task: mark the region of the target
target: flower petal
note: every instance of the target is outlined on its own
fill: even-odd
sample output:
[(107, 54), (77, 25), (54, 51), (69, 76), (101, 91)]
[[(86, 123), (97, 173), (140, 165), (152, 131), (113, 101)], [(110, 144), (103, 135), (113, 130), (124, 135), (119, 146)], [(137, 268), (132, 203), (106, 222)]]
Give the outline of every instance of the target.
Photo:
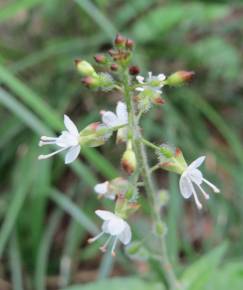
[(136, 79), (137, 81), (142, 84), (144, 83), (144, 77), (139, 75), (136, 77)]
[(71, 147), (68, 151), (65, 156), (65, 164), (68, 164), (74, 161), (78, 156), (80, 152), (81, 147), (79, 146), (81, 145), (76, 145), (78, 146)]
[(138, 87), (134, 90), (142, 92), (145, 90), (143, 87)]
[(116, 218), (117, 218), (117, 216), (111, 212), (109, 211), (101, 210), (97, 210), (95, 211), (96, 215), (97, 215), (102, 219), (106, 221)]
[(188, 168), (193, 169), (198, 168), (204, 161), (206, 157), (207, 156), (202, 156), (198, 158), (191, 163), (188, 167)]
[(68, 147), (77, 146), (79, 142), (79, 140), (72, 134), (68, 131), (63, 131), (61, 135), (57, 138), (56, 142), (56, 146), (57, 145), (61, 147)]
[(105, 182), (97, 184), (94, 188), (94, 191), (99, 194), (103, 194), (107, 193), (108, 187), (109, 182), (107, 181), (105, 181)]
[(191, 181), (195, 182), (195, 183), (200, 185), (203, 181), (203, 176), (200, 170), (196, 169), (187, 169), (187, 173), (188, 177), (192, 180)]
[(131, 229), (128, 223), (125, 222), (125, 227), (121, 234), (119, 235), (118, 236), (119, 240), (125, 245), (127, 245), (131, 240), (132, 235), (131, 230)]
[(122, 221), (124, 220), (118, 217), (117, 217), (115, 218), (114, 218), (109, 221), (108, 228), (110, 234), (115, 236), (121, 234), (124, 229), (126, 225), (124, 221)]
[(128, 117), (127, 106), (122, 102), (118, 102), (116, 109), (116, 113), (120, 122), (122, 123), (120, 124), (127, 124), (128, 122)]
[(181, 193), (184, 198), (187, 199), (192, 195), (193, 191), (191, 183), (189, 179), (186, 175), (182, 174), (182, 177), (181, 175), (179, 183), (180, 191)]
[(64, 115), (64, 122), (65, 126), (69, 132), (75, 136), (79, 136), (79, 134), (78, 130), (76, 126), (70, 118), (66, 115)]
[(114, 127), (119, 125), (119, 121), (118, 118), (113, 112), (109, 111), (105, 111), (102, 116), (102, 121), (106, 126), (110, 128), (110, 127)]
[(166, 79), (166, 78), (165, 74), (159, 74), (157, 77), (159, 81), (162, 81)]
[(109, 231), (108, 227), (109, 221), (107, 220), (103, 222), (102, 227), (102, 231), (105, 233), (109, 233)]

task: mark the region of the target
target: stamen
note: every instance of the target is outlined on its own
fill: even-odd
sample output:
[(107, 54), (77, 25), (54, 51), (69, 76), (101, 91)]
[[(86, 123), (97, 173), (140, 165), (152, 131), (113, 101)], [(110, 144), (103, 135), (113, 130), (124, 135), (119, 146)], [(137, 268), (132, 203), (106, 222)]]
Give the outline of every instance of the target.
[(45, 145), (55, 144), (56, 142), (56, 140), (50, 141), (44, 141), (40, 140), (38, 145), (41, 147)]
[(106, 252), (107, 247), (109, 243), (112, 238), (112, 236), (110, 236), (107, 240), (104, 245), (100, 247), (100, 249), (102, 252)]
[(41, 136), (41, 138), (39, 138), (43, 141), (52, 141), (58, 139), (55, 137)]
[(102, 232), (100, 233), (96, 236), (92, 238), (88, 239), (88, 243), (92, 243), (99, 239), (104, 233), (105, 232)]
[(202, 205), (199, 200), (197, 194), (193, 185), (191, 181), (190, 181), (193, 194), (194, 199), (196, 204), (198, 208), (198, 209), (202, 209)]
[(203, 194), (205, 198), (205, 199), (209, 199), (210, 197), (203, 189), (200, 184), (197, 184), (197, 185)]
[(206, 184), (212, 188), (215, 193), (219, 193), (220, 191), (216, 186), (204, 178), (203, 179), (203, 180)]
[(112, 256), (115, 257), (116, 256), (115, 249), (117, 243), (118, 237), (116, 237), (113, 243), (111, 251)]
[(57, 154), (67, 149), (66, 147), (64, 148), (62, 148), (52, 153), (45, 155), (39, 155), (38, 158), (40, 160), (46, 159), (52, 157), (52, 156)]

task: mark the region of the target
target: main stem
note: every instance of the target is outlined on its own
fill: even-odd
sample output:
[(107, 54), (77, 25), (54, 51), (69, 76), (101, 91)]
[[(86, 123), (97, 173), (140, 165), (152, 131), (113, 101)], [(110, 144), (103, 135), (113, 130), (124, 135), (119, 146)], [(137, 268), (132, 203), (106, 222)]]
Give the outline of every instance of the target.
[[(129, 80), (127, 70), (123, 69), (123, 73), (124, 95), (128, 111), (128, 120), (129, 132), (128, 137), (132, 137), (133, 144), (138, 163), (140, 168), (143, 179), (144, 185), (152, 206), (154, 221), (156, 225), (161, 223), (160, 213), (157, 206), (156, 188), (152, 179), (150, 168), (149, 169), (147, 154), (144, 145), (142, 141), (142, 137), (139, 126), (137, 122), (134, 108), (134, 104), (132, 98), (129, 84)], [(168, 257), (167, 246), (166, 247), (165, 235), (159, 235), (159, 238), (161, 246), (161, 254), (163, 258), (160, 262), (164, 270), (165, 275), (170, 289), (173, 290), (179, 289), (178, 281), (177, 280), (171, 264)]]

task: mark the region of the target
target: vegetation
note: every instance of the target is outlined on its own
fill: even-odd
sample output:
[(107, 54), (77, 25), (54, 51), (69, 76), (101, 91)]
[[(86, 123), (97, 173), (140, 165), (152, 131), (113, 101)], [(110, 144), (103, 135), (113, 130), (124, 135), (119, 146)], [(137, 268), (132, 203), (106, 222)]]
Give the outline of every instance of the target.
[[(98, 51), (102, 52), (111, 47), (112, 40), (118, 31), (136, 41), (136, 60), (142, 72), (151, 71), (168, 75), (177, 70), (188, 70), (196, 72), (191, 84), (174, 89), (165, 88), (163, 95), (167, 104), (161, 109), (153, 108), (143, 122), (144, 134), (156, 144), (169, 143), (181, 147), (187, 160), (194, 160), (201, 154), (208, 155), (206, 167), (208, 176), (221, 188), (221, 194), (214, 194), (204, 207), (204, 211), (198, 212), (194, 204), (183, 200), (178, 190), (178, 177), (156, 170), (156, 179), (162, 188), (168, 188), (169, 200), (166, 210), (167, 238), (170, 259), (186, 290), (242, 289), (243, 283), (242, 245), (243, 233), (241, 229), (243, 220), (242, 200), (243, 192), (242, 97), (242, 67), (243, 7), (241, 1), (179, 1), (135, 0), (131, 1), (83, 0), (66, 1), (62, 0), (32, 0), (6, 1), (0, 3), (0, 31), (1, 35), (0, 52), (0, 151), (0, 216), (1, 220), (0, 237), (0, 288), (17, 290), (28, 289), (42, 290), (47, 289), (85, 290), (110, 288), (116, 290), (127, 288), (137, 289), (162, 288), (158, 281), (166, 281), (157, 259), (148, 258), (146, 250), (158, 246), (148, 234), (150, 230), (150, 208), (142, 198), (142, 211), (133, 220), (133, 230), (134, 240), (144, 240), (145, 247), (134, 258), (121, 248), (114, 261), (109, 253), (101, 254), (97, 243), (89, 245), (86, 240), (98, 232), (99, 221), (92, 213), (99, 207), (112, 207), (108, 201), (96, 199), (93, 188), (95, 184), (118, 176), (121, 155), (125, 148), (114, 146), (114, 142), (109, 142), (103, 147), (82, 150), (82, 156), (68, 167), (64, 165), (62, 156), (42, 162), (36, 160), (41, 151), (37, 144), (41, 135), (52, 135), (63, 129), (63, 113), (70, 114), (80, 129), (99, 118), (99, 111), (105, 108), (113, 110), (119, 96), (112, 92), (106, 98), (83, 87), (74, 66), (74, 59), (80, 58), (92, 61), (93, 55)], [(103, 279), (112, 276), (117, 276), (112, 282), (105, 280), (84, 285), (84, 283)]]

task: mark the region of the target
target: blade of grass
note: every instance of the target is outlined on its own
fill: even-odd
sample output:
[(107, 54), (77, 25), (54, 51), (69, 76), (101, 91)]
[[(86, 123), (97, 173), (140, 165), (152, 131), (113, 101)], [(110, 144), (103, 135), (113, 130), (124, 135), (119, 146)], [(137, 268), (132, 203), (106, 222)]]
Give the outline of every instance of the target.
[(12, 287), (13, 290), (24, 290), (23, 285), (22, 271), (21, 264), (20, 250), (19, 247), (18, 240), (15, 230), (12, 235), (10, 240), (9, 251), (9, 257), (11, 273)]
[(98, 24), (98, 25), (104, 32), (108, 37), (113, 40), (114, 36), (117, 32), (117, 30), (111, 21), (90, 1), (88, 0), (75, 0), (75, 1), (91, 18), (94, 22)]
[[(30, 152), (26, 158), (19, 161), (18, 166), (15, 167), (15, 176), (14, 174), (15, 179), (12, 183), (12, 198), (8, 206), (7, 212), (0, 231), (0, 257), (2, 257), (3, 251), (16, 223), (17, 219), (25, 200), (33, 177), (29, 169), (32, 165), (33, 156), (33, 152)], [(23, 181), (21, 172), (27, 172)]]
[(61, 209), (56, 209), (52, 214), (49, 219), (45, 232), (41, 241), (37, 257), (35, 271), (34, 281), (35, 289), (38, 290), (45, 290), (46, 288), (46, 276), (47, 272), (49, 255), (52, 243), (55, 233), (57, 230), (61, 222), (62, 216), (63, 218), (63, 213)]
[(84, 211), (74, 204), (70, 199), (65, 196), (65, 194), (55, 189), (52, 189), (49, 195), (50, 198), (60, 207), (65, 211), (74, 219), (82, 225), (87, 231), (93, 235), (96, 235), (99, 231), (95, 224), (89, 218), (84, 212)]

